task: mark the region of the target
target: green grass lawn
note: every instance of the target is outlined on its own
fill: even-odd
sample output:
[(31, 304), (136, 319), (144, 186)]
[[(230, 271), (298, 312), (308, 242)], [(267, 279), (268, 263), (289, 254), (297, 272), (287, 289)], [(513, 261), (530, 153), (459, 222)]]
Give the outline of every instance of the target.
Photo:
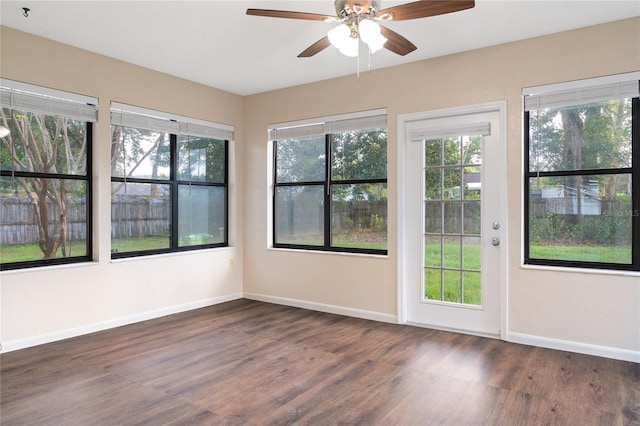
[(559, 260), (571, 260), (591, 262), (631, 264), (631, 248), (627, 246), (567, 246), (543, 245), (541, 246), (530, 246), (530, 257), (534, 259)]
[[(30, 244), (4, 245), (0, 246), (0, 263), (11, 263), (25, 261), (43, 260), (43, 254), (38, 245), (39, 244), (34, 243)], [(68, 254), (72, 256), (82, 256), (86, 255), (86, 244), (84, 240), (78, 241), (67, 242), (67, 246)], [(62, 250), (59, 248), (56, 254), (56, 258), (62, 258)]]

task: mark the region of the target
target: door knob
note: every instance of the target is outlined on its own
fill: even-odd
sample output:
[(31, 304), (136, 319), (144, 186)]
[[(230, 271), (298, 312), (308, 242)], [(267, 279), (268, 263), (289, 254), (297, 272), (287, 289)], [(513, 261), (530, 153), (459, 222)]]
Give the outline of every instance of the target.
[(497, 237), (493, 237), (491, 240), (491, 244), (494, 246), (499, 246), (500, 244), (500, 239)]

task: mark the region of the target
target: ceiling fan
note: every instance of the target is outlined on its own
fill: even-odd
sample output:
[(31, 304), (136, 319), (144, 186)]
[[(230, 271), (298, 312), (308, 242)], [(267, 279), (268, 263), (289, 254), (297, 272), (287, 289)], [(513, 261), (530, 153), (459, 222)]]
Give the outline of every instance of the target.
[(383, 47), (399, 55), (403, 56), (417, 49), (415, 45), (398, 33), (380, 25), (376, 22), (384, 22), (410, 20), (445, 14), (473, 8), (475, 4), (475, 0), (425, 0), (408, 3), (380, 10), (380, 0), (334, 0), (336, 16), (303, 12), (263, 9), (247, 9), (246, 14), (256, 16), (298, 19), (330, 22), (342, 24), (329, 31), (327, 35), (310, 46), (298, 55), (298, 57), (310, 57), (325, 49), (330, 45), (334, 45), (344, 54), (348, 56), (358, 56), (359, 39), (367, 44), (372, 53)]

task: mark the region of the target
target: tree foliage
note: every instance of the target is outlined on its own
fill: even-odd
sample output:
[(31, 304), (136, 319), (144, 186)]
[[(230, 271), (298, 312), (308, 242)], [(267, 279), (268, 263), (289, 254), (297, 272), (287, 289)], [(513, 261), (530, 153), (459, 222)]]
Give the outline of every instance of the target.
[[(2, 140), (2, 169), (23, 172), (46, 174), (85, 175), (87, 165), (87, 144), (86, 123), (66, 118), (2, 108), (1, 120), (3, 125), (10, 129), (10, 134)], [(69, 209), (76, 199), (86, 197), (86, 188), (83, 181), (62, 178), (13, 176), (10, 186), (14, 194), (23, 193), (32, 201), (39, 234), (39, 246), (45, 258), (54, 258), (59, 248), (64, 257), (71, 255), (67, 245), (67, 230)]]

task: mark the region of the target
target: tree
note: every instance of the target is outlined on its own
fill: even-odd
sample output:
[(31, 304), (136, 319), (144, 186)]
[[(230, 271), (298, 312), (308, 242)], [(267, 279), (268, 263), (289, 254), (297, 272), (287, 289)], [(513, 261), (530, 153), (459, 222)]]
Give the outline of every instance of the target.
[[(1, 118), (3, 125), (9, 128), (11, 133), (1, 140), (6, 153), (3, 160), (8, 160), (9, 165), (3, 161), (3, 168), (10, 166), (12, 170), (42, 174), (85, 175), (87, 163), (87, 138), (85, 122), (64, 118), (2, 108)], [(39, 235), (39, 246), (45, 259), (54, 258), (59, 248), (63, 257), (72, 255), (67, 245), (67, 231), (69, 208), (74, 202), (73, 197), (82, 197), (87, 192), (83, 182), (78, 180), (37, 176), (31, 177), (20, 176), (13, 179), (13, 184), (19, 186), (32, 202)], [(17, 192), (17, 187), (12, 189)]]
[[(332, 134), (331, 152), (332, 181), (372, 179), (385, 179), (387, 175), (387, 133), (383, 130), (371, 130), (369, 131), (355, 131)], [(384, 184), (378, 183), (367, 183), (358, 185), (350, 185), (349, 189), (334, 185), (332, 191), (334, 198), (344, 200), (348, 199), (357, 200), (365, 199), (379, 201), (386, 197), (386, 188)]]

